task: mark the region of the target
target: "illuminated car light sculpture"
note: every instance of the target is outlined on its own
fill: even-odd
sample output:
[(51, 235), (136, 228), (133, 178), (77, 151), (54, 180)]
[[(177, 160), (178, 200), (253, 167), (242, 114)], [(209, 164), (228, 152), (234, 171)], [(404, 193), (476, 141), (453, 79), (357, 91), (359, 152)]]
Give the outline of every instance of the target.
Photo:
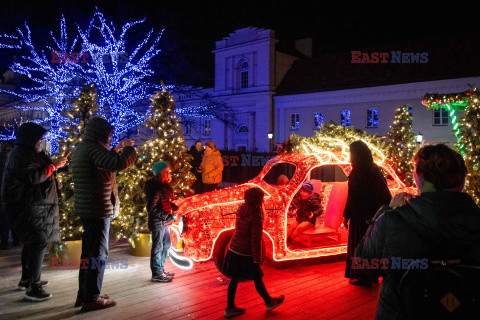
[[(243, 184), (175, 201), (179, 208), (176, 213), (183, 216), (172, 227), (172, 248), (179, 242), (183, 248), (183, 260), (198, 262), (213, 259), (220, 271), (223, 264), (224, 257), (235, 228), (236, 212), (238, 208), (244, 201), (244, 192), (251, 187), (261, 188), (265, 194), (264, 201), (266, 212), (264, 223), (264, 253), (274, 261), (292, 260), (344, 254), (347, 249), (347, 230), (338, 224), (337, 230), (324, 234), (326, 221), (317, 220), (318, 229), (320, 233), (316, 234), (317, 243), (309, 241), (292, 244), (287, 244), (286, 235), (288, 225), (294, 218), (288, 217), (292, 211), (290, 204), (304, 181), (308, 180), (315, 184), (315, 192), (322, 194), (325, 216), (330, 215), (329, 219), (341, 222), (347, 194), (337, 194), (348, 192), (347, 177), (351, 170), (348, 153), (345, 144), (342, 151), (324, 151), (312, 146), (304, 145), (304, 153), (295, 153), (277, 156), (269, 161), (257, 177)], [(416, 193), (414, 189), (406, 187), (388, 164), (384, 162), (383, 154), (374, 159), (387, 178), (388, 186), (393, 196), (400, 192)], [(275, 181), (279, 174), (286, 174), (290, 180), (285, 186), (276, 186)], [(329, 199), (335, 185), (342, 185), (336, 192), (335, 198)], [(309, 235), (316, 235), (313, 227)], [(331, 237), (332, 233), (336, 233), (339, 237)], [(194, 264), (182, 262), (182, 266)], [(330, 210), (335, 210), (333, 218)]]

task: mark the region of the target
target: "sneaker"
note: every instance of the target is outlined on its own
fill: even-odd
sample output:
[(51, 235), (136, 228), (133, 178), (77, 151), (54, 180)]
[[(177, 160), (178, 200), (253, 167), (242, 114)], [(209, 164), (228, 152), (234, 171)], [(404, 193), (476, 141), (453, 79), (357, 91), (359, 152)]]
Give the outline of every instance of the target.
[[(77, 297), (76, 301), (74, 305), (74, 308), (81, 307), (83, 304), (83, 299), (77, 295)], [(100, 297), (104, 299), (108, 299), (110, 298), (108, 294), (100, 294), (99, 298)]]
[(88, 303), (83, 303), (82, 307), (80, 311), (83, 312), (87, 312), (92, 311), (109, 308), (114, 306), (117, 304), (116, 300), (112, 299), (105, 299), (101, 297), (98, 297), (94, 302)]
[(284, 295), (280, 295), (279, 297), (273, 297), (271, 298), (271, 302), (268, 304), (266, 304), (266, 309), (269, 311), (274, 309), (281, 305), (284, 301)]
[(168, 277), (173, 277), (175, 274), (176, 273), (164, 271), (164, 274)]
[[(20, 280), (19, 284), (18, 285), (18, 290), (21, 291), (26, 291), (29, 286), (29, 280)], [(50, 281), (40, 281), (40, 288), (44, 288), (44, 287), (48, 286), (49, 282)]]
[(241, 308), (236, 307), (232, 308), (226, 308), (225, 310), (224, 317), (227, 319), (231, 318), (244, 314), (246, 310), (245, 308)]
[(172, 281), (172, 277), (167, 276), (164, 272), (162, 275), (154, 276), (153, 275), (151, 281), (154, 282), (170, 282)]
[(52, 294), (49, 294), (45, 292), (42, 288), (37, 287), (29, 290), (28, 289), (24, 297), (24, 299), (28, 299), (27, 300), (39, 302), (44, 301), (52, 297)]

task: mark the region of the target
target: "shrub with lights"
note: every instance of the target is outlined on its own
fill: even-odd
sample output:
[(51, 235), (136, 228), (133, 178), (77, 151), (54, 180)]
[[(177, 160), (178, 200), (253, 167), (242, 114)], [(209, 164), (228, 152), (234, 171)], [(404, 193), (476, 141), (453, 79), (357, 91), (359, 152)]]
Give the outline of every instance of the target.
[(150, 110), (146, 115), (147, 120), (144, 124), (149, 130), (153, 130), (152, 138), (138, 148), (138, 159), (136, 163), (120, 175), (117, 179), (120, 190), (121, 207), (119, 216), (112, 221), (112, 228), (118, 239), (122, 236), (128, 239), (131, 243), (139, 233), (147, 231), (147, 220), (146, 201), (144, 189), (144, 185), (147, 180), (153, 177), (152, 170), (153, 164), (159, 161), (165, 161), (169, 163), (172, 171), (172, 186), (176, 193), (177, 198), (192, 194), (190, 188), (196, 177), (190, 173), (190, 163), (191, 157), (187, 152), (188, 148), (185, 144), (184, 137), (179, 118), (176, 113), (175, 101), (169, 92), (164, 89), (152, 98)]
[[(449, 113), (455, 135), (457, 139), (456, 147), (464, 158), (468, 170), (466, 179), (465, 188), (466, 192), (472, 196), (477, 205), (480, 205), (480, 171), (479, 167), (480, 159), (480, 110), (479, 91), (476, 87), (461, 93), (443, 94), (427, 94), (424, 96), (423, 103), (428, 109), (434, 109), (445, 108)], [(457, 117), (456, 112), (463, 112)]]

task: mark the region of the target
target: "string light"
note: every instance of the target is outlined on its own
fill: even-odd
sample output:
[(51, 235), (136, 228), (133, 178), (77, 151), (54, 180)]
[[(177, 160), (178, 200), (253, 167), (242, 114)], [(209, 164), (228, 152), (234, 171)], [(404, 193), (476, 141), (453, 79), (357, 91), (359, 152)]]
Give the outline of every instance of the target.
[[(467, 169), (467, 173), (465, 185), (465, 191), (473, 198), (477, 205), (480, 205), (480, 171), (479, 167), (480, 159), (480, 150), (478, 147), (480, 144), (480, 116), (479, 93), (478, 88), (473, 88), (464, 92), (448, 94), (426, 94), (423, 99), (423, 103), (427, 108), (437, 110), (440, 108), (445, 108), (449, 114), (453, 130), (457, 140), (456, 147), (460, 153), (464, 158)], [(454, 112), (462, 111), (463, 115), (458, 118)]]
[[(82, 52), (90, 52), (91, 61), (86, 66), (84, 78), (90, 83), (94, 83), (98, 89), (99, 101), (101, 108), (100, 112), (108, 114), (107, 120), (116, 128), (113, 139), (113, 146), (118, 143), (120, 134), (144, 122), (145, 118), (142, 114), (134, 110), (134, 105), (153, 96), (153, 91), (162, 90), (162, 86), (147, 82), (145, 78), (155, 73), (149, 66), (151, 59), (160, 54), (159, 43), (164, 29), (157, 33), (152, 28), (141, 42), (137, 45), (131, 54), (127, 55), (126, 44), (126, 36), (131, 27), (144, 23), (145, 19), (127, 23), (122, 26), (121, 32), (117, 32), (112, 21), (108, 21), (101, 12), (96, 11), (87, 29), (77, 28), (82, 40)], [(97, 33), (101, 38), (100, 42)]]
[[(23, 28), (17, 28), (18, 35), (4, 35), (0, 37), (0, 41), (9, 41), (9, 43), (4, 42), (0, 43), (0, 48), (9, 49), (22, 49), (29, 52), (28, 54), (20, 56), (19, 61), (13, 63), (10, 69), (19, 74), (24, 75), (30, 79), (33, 85), (29, 86), (24, 85), (19, 87), (18, 90), (0, 89), (0, 91), (9, 94), (22, 98), (27, 103), (36, 103), (36, 106), (19, 107), (15, 107), (21, 110), (31, 110), (42, 111), (46, 113), (46, 117), (40, 120), (34, 121), (40, 124), (47, 124), (50, 128), (44, 139), (50, 142), (52, 153), (56, 153), (58, 149), (58, 140), (66, 137), (61, 126), (69, 120), (61, 114), (70, 107), (69, 100), (75, 97), (77, 89), (73, 84), (81, 71), (79, 64), (71, 63), (60, 63), (52, 64), (50, 55), (42, 50), (36, 50), (32, 41), (30, 28), (26, 22)], [(50, 36), (57, 47), (46, 46), (49, 51), (55, 51), (65, 53), (72, 54), (78, 39), (76, 37), (69, 46), (65, 18), (62, 16), (60, 23), (60, 35), (58, 39), (51, 31)]]

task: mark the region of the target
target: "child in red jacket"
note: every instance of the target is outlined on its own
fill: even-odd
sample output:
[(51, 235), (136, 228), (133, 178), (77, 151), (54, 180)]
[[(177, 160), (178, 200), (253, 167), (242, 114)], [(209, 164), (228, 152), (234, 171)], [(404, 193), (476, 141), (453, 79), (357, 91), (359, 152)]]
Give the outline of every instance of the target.
[(257, 291), (264, 300), (266, 305), (266, 310), (272, 310), (282, 304), (285, 296), (271, 297), (268, 293), (262, 280), (263, 274), (261, 267), (262, 262), (262, 243), (263, 221), (265, 213), (263, 205), (264, 192), (259, 188), (250, 188), (245, 193), (245, 203), (241, 205), (236, 214), (236, 229), (231, 241), (230, 247), (226, 255), (225, 262), (221, 273), (231, 279), (228, 288), (228, 303), (225, 312), (225, 318), (231, 318), (245, 313), (246, 309), (236, 307), (234, 302), (237, 286), (240, 278), (253, 280)]

